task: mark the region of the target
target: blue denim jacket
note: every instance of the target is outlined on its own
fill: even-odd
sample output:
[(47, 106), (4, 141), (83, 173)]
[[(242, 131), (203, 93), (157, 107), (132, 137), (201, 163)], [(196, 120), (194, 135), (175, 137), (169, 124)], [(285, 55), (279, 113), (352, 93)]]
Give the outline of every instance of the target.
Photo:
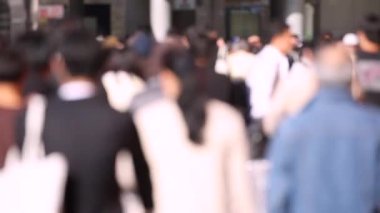
[(270, 213), (374, 213), (379, 205), (380, 195), (380, 112), (370, 107), (362, 106), (354, 102), (346, 89), (340, 88), (323, 88), (312, 103), (300, 114), (284, 122), (272, 141), (269, 151), (269, 158), (273, 165), (269, 177), (268, 207)]

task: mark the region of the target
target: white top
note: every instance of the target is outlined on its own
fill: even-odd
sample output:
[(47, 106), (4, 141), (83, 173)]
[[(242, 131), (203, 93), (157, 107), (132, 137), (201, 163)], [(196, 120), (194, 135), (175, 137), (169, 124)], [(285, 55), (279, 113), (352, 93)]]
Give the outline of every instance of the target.
[(254, 69), (250, 73), (247, 80), (247, 84), (250, 90), (250, 103), (252, 107), (251, 116), (256, 119), (260, 119), (264, 117), (267, 113), (270, 107), (270, 103), (272, 98), (274, 88), (278, 82), (286, 78), (289, 72), (289, 62), (286, 56), (273, 46), (267, 45), (257, 56), (255, 60), (255, 65)]
[(160, 213), (225, 213), (229, 212), (236, 213), (252, 213), (254, 201), (252, 194), (252, 188), (249, 183), (246, 165), (248, 158), (248, 150), (244, 124), (238, 113), (225, 104), (215, 101), (210, 102), (207, 107), (207, 119), (204, 131), (205, 142), (201, 145), (197, 145), (189, 141), (187, 128), (180, 110), (176, 103), (166, 99), (162, 99), (151, 103), (137, 110), (134, 117), (144, 152), (151, 170), (151, 174), (154, 190), (155, 212)]
[(235, 80), (243, 80), (245, 81), (249, 73), (254, 69), (255, 55), (246, 51), (238, 51), (234, 53), (233, 53), (228, 56), (228, 65), (230, 77)]

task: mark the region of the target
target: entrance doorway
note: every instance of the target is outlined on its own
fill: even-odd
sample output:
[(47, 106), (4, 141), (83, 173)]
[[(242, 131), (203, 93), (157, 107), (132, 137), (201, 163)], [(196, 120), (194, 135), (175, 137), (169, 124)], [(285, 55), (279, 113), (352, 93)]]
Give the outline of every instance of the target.
[(262, 35), (262, 24), (266, 18), (264, 18), (265, 12), (265, 7), (261, 5), (254, 5), (250, 6), (237, 6), (227, 7), (226, 12), (226, 26), (227, 38), (230, 39), (236, 37), (246, 38), (253, 34), (258, 35)]
[(111, 31), (111, 18), (110, 9), (111, 9), (109, 4), (86, 4), (85, 7), (85, 24), (87, 28), (98, 35), (110, 35)]

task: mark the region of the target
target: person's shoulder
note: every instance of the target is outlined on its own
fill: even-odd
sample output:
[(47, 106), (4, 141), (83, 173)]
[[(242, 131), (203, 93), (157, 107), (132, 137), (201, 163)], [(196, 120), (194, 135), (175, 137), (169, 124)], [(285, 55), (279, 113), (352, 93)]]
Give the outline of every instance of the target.
[(302, 81), (309, 79), (317, 80), (318, 77), (316, 72), (314, 72), (314, 68), (310, 67), (307, 67), (304, 63), (300, 62), (295, 62), (292, 67), (289, 73), (288, 78), (288, 79)]
[(140, 116), (147, 117), (151, 117), (151, 119), (157, 119), (159, 120), (164, 118), (167, 116), (174, 114), (174, 112), (178, 111), (178, 107), (174, 100), (164, 97), (160, 97), (162, 98), (157, 98), (153, 99), (148, 102), (146, 102), (142, 105), (137, 108), (133, 109), (131, 112), (134, 117), (142, 117)]
[(218, 100), (212, 99), (210, 100), (209, 100), (207, 104), (209, 108), (213, 109), (212, 110), (212, 113), (221, 113), (234, 114), (238, 114), (236, 110), (231, 106), (228, 104)]
[[(242, 117), (239, 113), (238, 111), (228, 104), (221, 101), (215, 100), (209, 100), (207, 104), (207, 112), (209, 117), (216, 118), (222, 122), (228, 125), (232, 125), (237, 123), (235, 122), (243, 122), (243, 118)], [(218, 123), (220, 122), (215, 122)]]
[(268, 50), (268, 47), (264, 47), (256, 56), (255, 58), (257, 59), (254, 61), (259, 62), (263, 60), (264, 60), (269, 57), (270, 59), (271, 55), (270, 50)]
[(254, 63), (256, 61), (257, 57), (258, 56), (252, 53), (248, 52), (247, 52), (245, 56), (247, 61), (251, 61), (249, 62)]
[(313, 131), (313, 125), (315, 125), (315, 118), (316, 116), (314, 112), (313, 105), (314, 104), (310, 103), (301, 111), (297, 114), (289, 117), (284, 120), (280, 125), (275, 134), (276, 135), (287, 135), (292, 137), (296, 137), (300, 134), (305, 133), (309, 131)]
[(255, 59), (257, 56), (254, 54), (250, 52), (246, 51), (245, 51), (242, 53), (245, 58), (250, 59)]
[(299, 61), (295, 61), (297, 62), (293, 62), (295, 63), (292, 65), (290, 74), (295, 73), (302, 73), (306, 70), (306, 66), (301, 62)]

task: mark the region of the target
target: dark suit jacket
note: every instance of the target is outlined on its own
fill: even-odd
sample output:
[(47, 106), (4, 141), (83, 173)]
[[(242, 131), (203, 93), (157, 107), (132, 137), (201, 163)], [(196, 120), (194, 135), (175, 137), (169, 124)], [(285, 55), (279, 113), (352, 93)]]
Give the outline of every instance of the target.
[[(49, 98), (46, 114), (46, 119), (43, 134), (43, 139), (47, 153), (59, 152), (65, 155), (69, 163), (69, 173), (65, 197), (65, 212), (72, 213), (120, 213), (122, 212), (119, 200), (120, 190), (116, 181), (115, 174), (115, 160), (118, 152), (124, 149), (128, 150), (132, 153), (139, 186), (139, 190), (146, 208), (151, 209), (153, 206), (151, 193), (152, 189), (149, 174), (148, 166), (144, 158), (133, 122), (129, 114), (121, 114), (111, 109), (103, 95), (99, 95), (95, 97), (78, 101), (63, 101), (56, 97)], [(22, 144), (22, 140), (24, 132), (24, 128), (25, 114), (19, 122), (18, 144)]]

